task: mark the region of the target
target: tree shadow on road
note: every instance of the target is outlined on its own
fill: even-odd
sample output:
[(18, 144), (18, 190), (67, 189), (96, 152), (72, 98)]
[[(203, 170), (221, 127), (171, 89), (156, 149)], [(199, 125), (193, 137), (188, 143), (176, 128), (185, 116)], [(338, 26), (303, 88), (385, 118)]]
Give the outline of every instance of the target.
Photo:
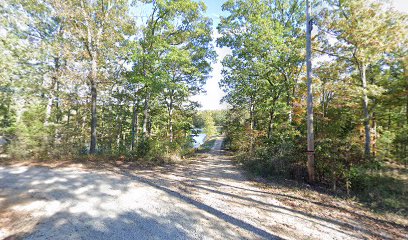
[[(236, 205), (249, 206), (263, 212), (275, 211), (285, 215), (289, 215), (295, 219), (300, 219), (320, 225), (324, 228), (341, 233), (345, 235), (361, 238), (362, 236), (383, 239), (404, 238), (408, 232), (407, 226), (381, 219), (372, 217), (353, 208), (352, 209), (324, 202), (324, 199), (314, 200), (313, 198), (307, 199), (294, 195), (261, 190), (253, 186), (254, 182), (245, 178), (238, 168), (232, 164), (230, 160), (219, 153), (214, 153), (203, 159), (198, 159), (187, 167), (173, 168), (169, 171), (158, 174), (155, 173), (138, 175), (138, 177), (147, 177), (143, 181), (153, 185), (161, 190), (166, 191), (180, 198), (187, 198), (181, 194), (171, 186), (182, 184), (188, 193), (198, 191), (210, 193), (216, 195), (218, 199), (236, 199)], [(319, 211), (333, 212), (338, 214), (321, 214), (321, 212), (309, 211), (301, 205), (297, 207), (289, 207), (294, 201), (298, 204), (313, 205), (312, 209)], [(287, 202), (289, 206), (285, 204), (272, 204), (262, 200), (269, 198), (277, 199), (283, 203)], [(219, 210), (211, 207), (211, 212), (221, 218), (224, 213), (214, 212)], [(203, 204), (195, 201), (195, 205)], [(278, 189), (286, 186), (276, 186)], [(225, 182), (233, 182), (233, 185)], [(240, 194), (233, 194), (238, 191)], [(218, 159), (214, 162), (214, 157)], [(241, 185), (248, 186), (243, 188)], [(166, 178), (166, 175), (172, 177)]]
[(257, 235), (260, 237), (267, 239), (283, 239), (275, 235), (257, 227), (243, 221), (239, 219), (224, 213), (208, 205), (202, 203), (189, 197), (178, 192), (165, 187), (154, 183), (145, 178), (128, 174), (128, 176), (134, 179), (145, 183), (151, 186), (161, 190), (188, 203), (193, 205), (198, 208), (207, 212), (223, 220), (240, 228), (244, 229)]
[[(206, 236), (210, 238), (235, 239), (240, 237), (231, 225), (245, 230), (263, 239), (281, 239), (275, 235), (174, 191), (152, 183), (146, 179), (138, 178), (132, 175), (126, 176), (117, 174), (97, 173), (72, 169), (52, 169), (36, 167), (7, 168), (0, 168), (1, 210), (6, 209), (26, 213), (25, 220), (19, 219), (19, 226), (11, 221), (9, 227), (18, 227), (27, 224), (27, 228), (17, 229), (6, 239), (17, 239), (21, 238), (30, 239), (193, 239)], [(145, 198), (142, 188), (156, 189), (151, 199), (139, 208), (130, 208), (131, 203)], [(124, 206), (124, 202), (117, 203), (119, 198), (126, 194), (130, 196), (128, 205)], [(214, 221), (208, 218), (207, 214), (222, 220), (228, 225)], [(213, 231), (209, 232), (199, 226), (204, 221)], [(177, 206), (177, 199), (186, 202), (185, 206)], [(166, 206), (172, 210), (164, 213), (159, 209)], [(144, 208), (149, 205), (154, 205), (149, 211)], [(40, 213), (41, 217), (32, 217)]]

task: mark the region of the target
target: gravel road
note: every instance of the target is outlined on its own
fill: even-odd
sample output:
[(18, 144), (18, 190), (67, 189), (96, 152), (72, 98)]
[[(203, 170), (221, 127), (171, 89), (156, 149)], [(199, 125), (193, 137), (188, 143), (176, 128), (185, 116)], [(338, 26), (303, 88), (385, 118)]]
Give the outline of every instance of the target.
[(370, 218), (359, 218), (359, 223), (355, 219), (355, 212), (336, 206), (325, 206), (294, 195), (283, 189), (268, 190), (253, 182), (247, 180), (229, 158), (220, 151), (222, 140), (218, 138), (211, 153), (199, 157), (188, 164), (163, 167), (152, 170), (129, 170), (105, 171), (74, 167), (52, 168), (28, 166), (10, 166), (0, 167), (0, 239), (127, 239), (351, 239), (374, 238), (389, 239), (407, 236), (405, 232), (371, 228)]

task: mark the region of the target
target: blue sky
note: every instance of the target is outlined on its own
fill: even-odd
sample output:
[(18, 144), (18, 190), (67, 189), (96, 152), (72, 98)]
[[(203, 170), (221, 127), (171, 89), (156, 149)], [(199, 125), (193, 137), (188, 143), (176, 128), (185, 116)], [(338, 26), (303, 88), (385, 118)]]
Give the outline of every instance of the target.
[(207, 16), (212, 18), (214, 22), (214, 26), (215, 28), (217, 24), (218, 26), (219, 20), (219, 16), (225, 16), (227, 15), (225, 11), (224, 13), (222, 10), (222, 4), (227, 1), (225, 0), (204, 0), (205, 3), (207, 7)]

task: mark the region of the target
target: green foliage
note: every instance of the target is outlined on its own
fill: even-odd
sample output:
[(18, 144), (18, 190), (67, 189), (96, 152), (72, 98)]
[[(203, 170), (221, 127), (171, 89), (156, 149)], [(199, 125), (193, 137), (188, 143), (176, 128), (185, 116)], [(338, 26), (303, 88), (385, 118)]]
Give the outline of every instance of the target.
[[(212, 22), (205, 14), (205, 4), (197, 1), (130, 1), (117, 0), (105, 2), (95, 1), (28, 0), (23, 2), (12, 0), (0, 3), (0, 69), (0, 136), (5, 138), (10, 145), (8, 153), (16, 158), (37, 157), (51, 158), (87, 154), (90, 148), (89, 139), (96, 140), (96, 154), (100, 156), (125, 155), (132, 159), (146, 158), (151, 159), (162, 156), (178, 156), (189, 153), (191, 146), (190, 130), (192, 123), (192, 116), (198, 106), (190, 100), (193, 95), (201, 92), (211, 69), (211, 63), (216, 57), (211, 43)], [(148, 18), (142, 20), (130, 7), (136, 3), (148, 8)], [(90, 129), (97, 129), (96, 138), (91, 134)], [(96, 110), (91, 110), (92, 101), (96, 106)]]
[(214, 110), (210, 112), (212, 112), (212, 116), (214, 120), (214, 124), (217, 126), (225, 126), (226, 122), (226, 115), (227, 111), (225, 110)]
[(264, 177), (282, 177), (296, 179), (304, 179), (306, 176), (305, 166), (300, 159), (306, 159), (306, 155), (300, 143), (304, 139), (294, 136), (295, 132), (286, 132), (275, 136), (275, 139), (280, 139), (275, 142), (271, 142), (270, 140), (265, 140), (265, 143), (258, 147), (252, 152), (250, 152), (239, 157), (240, 161), (244, 166), (247, 169), (251, 172)]
[(212, 116), (214, 123), (215, 127), (216, 126), (224, 127), (226, 124), (226, 118), (227, 110), (202, 110), (204, 111), (200, 111), (193, 115), (193, 126), (196, 128), (204, 128), (205, 123), (205, 119), (208, 114)]
[[(315, 165), (318, 184), (351, 194), (359, 194), (382, 206), (387, 206), (394, 211), (403, 207), (397, 197), (405, 193), (392, 189), (392, 182), (400, 186), (403, 181), (372, 174), (381, 171), (380, 166), (393, 162), (406, 163), (408, 145), (407, 72), (407, 16), (393, 11), (386, 3), (358, 0), (334, 1), (314, 1), (313, 22), (315, 27), (312, 33), (314, 109)], [(234, 1), (226, 1), (222, 8), (230, 13), (221, 19), (218, 29), (222, 36), (217, 41), (219, 46), (231, 48), (231, 53), (223, 61), (223, 77), (219, 86), (227, 93), (223, 100), (231, 106), (225, 119), (226, 148), (239, 152), (239, 161), (251, 172), (267, 177), (281, 176), (304, 180), (306, 171), (306, 92), (304, 58), (304, 42), (305, 9), (304, 1), (281, 0), (277, 1), (250, 0)], [(380, 189), (373, 190), (373, 183), (380, 184)], [(367, 131), (369, 138), (365, 137)]]
[(319, 181), (336, 190), (337, 187), (345, 189), (349, 191), (351, 180), (349, 175), (352, 167), (364, 163), (361, 146), (357, 144), (351, 144), (345, 139), (322, 139), (316, 143), (316, 159), (319, 159), (316, 165), (316, 169), (318, 173), (318, 177)]
[(206, 112), (205, 114), (204, 112), (204, 127), (203, 132), (209, 137), (213, 136), (217, 134), (217, 129), (216, 129), (214, 121), (211, 113), (210, 112)]
[[(212, 43), (212, 20), (206, 16), (204, 2), (192, 0), (95, 1), (83, 0), (10, 0), (0, 2), (0, 137), (7, 140), (7, 155), (17, 158), (54, 158), (88, 154), (89, 139), (97, 140), (97, 156), (124, 156), (129, 159), (163, 162), (191, 153), (191, 128), (203, 128), (208, 136), (216, 135), (219, 126), (225, 134), (225, 147), (240, 153), (240, 160), (247, 169), (263, 176), (283, 176), (301, 180), (305, 179), (306, 147), (306, 75), (304, 63), (305, 55), (305, 0), (227, 0), (222, 7), (229, 14), (220, 18), (218, 46), (231, 49), (231, 53), (224, 58), (220, 87), (227, 93), (223, 99), (231, 108), (227, 111), (197, 111), (198, 104), (191, 100), (193, 95), (201, 93), (211, 70), (211, 64), (216, 58)], [(398, 199), (406, 200), (406, 192), (402, 191), (403, 179), (376, 174), (391, 163), (408, 164), (408, 47), (407, 15), (396, 12), (380, 1), (348, 0), (313, 1), (313, 72), (316, 173), (319, 183), (334, 189), (361, 193), (362, 198), (385, 208), (406, 210)], [(143, 17), (138, 16), (131, 5), (137, 3), (148, 9)], [(97, 130), (95, 136), (89, 129)]]
[(394, 142), (392, 142), (395, 147), (395, 152), (396, 160), (407, 165), (408, 161), (408, 126), (403, 127), (405, 128), (399, 129), (401, 130), (397, 132), (393, 141)]
[(50, 134), (50, 130), (45, 127), (43, 123), (45, 116), (44, 108), (40, 105), (32, 105), (22, 114), (21, 119), (16, 125), (17, 130), (12, 143), (9, 147), (9, 151), (12, 156), (16, 158), (44, 158), (47, 154), (48, 149), (50, 146), (47, 138)]

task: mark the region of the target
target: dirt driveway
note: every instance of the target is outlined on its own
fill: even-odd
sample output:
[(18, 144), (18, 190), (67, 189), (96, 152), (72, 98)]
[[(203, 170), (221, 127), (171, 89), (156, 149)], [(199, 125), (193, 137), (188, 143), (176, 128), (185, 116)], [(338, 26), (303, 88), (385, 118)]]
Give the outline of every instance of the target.
[(248, 180), (232, 162), (220, 149), (221, 139), (216, 141), (212, 152), (198, 157), (189, 164), (143, 170), (118, 169), (111, 171), (94, 170), (78, 167), (51, 168), (28, 166), (10, 166), (0, 167), (0, 238), (51, 239), (249, 239), (407, 239), (408, 228), (402, 224), (397, 224), (387, 219), (381, 219), (355, 204), (306, 190), (289, 188), (277, 185), (264, 185)]

